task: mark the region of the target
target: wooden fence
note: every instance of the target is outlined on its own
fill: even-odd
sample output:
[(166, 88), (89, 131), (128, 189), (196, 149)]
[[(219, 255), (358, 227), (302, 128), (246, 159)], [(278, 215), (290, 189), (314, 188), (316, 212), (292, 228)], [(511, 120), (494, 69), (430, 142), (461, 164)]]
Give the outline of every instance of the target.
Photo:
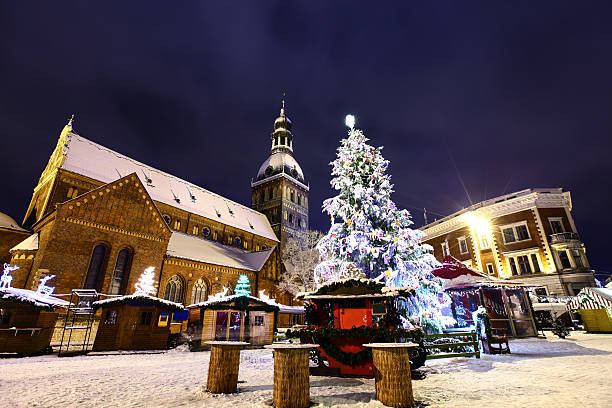
[[(428, 334), (424, 335), (425, 348), (426, 348), (428, 352), (427, 359), (453, 358), (456, 357), (473, 357), (480, 358), (480, 353), (477, 335), (475, 331), (470, 332), (447, 333), (439, 334)], [(428, 344), (428, 340), (432, 341), (436, 339), (447, 339), (445, 338), (460, 340), (456, 342), (446, 342), (435, 344)], [(461, 347), (471, 347), (474, 351), (458, 351), (452, 349), (454, 348), (458, 348)], [(448, 350), (448, 352), (429, 353), (436, 349)]]

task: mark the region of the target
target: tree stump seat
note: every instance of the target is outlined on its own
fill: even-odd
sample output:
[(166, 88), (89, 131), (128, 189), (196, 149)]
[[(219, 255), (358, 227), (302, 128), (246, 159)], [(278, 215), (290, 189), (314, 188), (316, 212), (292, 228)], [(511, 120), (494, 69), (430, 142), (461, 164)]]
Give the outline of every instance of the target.
[(309, 353), (312, 348), (318, 347), (318, 344), (296, 344), (284, 343), (280, 344), (265, 345), (264, 348), (273, 350), (274, 368), (273, 403), (275, 408), (305, 408), (310, 406), (309, 365)]
[(235, 393), (237, 389), (237, 385), (240, 360), (240, 350), (250, 344), (245, 342), (231, 341), (210, 341), (205, 343), (211, 346), (211, 352), (209, 364), (207, 384), (207, 391), (214, 393)]
[(412, 389), (409, 350), (417, 348), (419, 344), (409, 343), (370, 343), (362, 346), (372, 348), (376, 395), (376, 399), (385, 405), (398, 408), (403, 408), (414, 407), (414, 399)]

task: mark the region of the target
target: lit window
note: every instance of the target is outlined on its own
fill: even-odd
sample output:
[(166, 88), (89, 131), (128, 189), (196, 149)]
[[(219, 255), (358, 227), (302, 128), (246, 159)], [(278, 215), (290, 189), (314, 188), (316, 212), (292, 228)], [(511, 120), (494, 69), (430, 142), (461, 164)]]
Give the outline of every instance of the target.
[(78, 195), (78, 189), (73, 187), (70, 187), (68, 190), (67, 197), (70, 198), (76, 198)]
[(260, 246), (258, 245), (256, 245), (256, 250), (257, 252), (260, 251)]
[(575, 248), (569, 250), (575, 263), (576, 267), (580, 268), (584, 266), (582, 259), (581, 252), (579, 249), (573, 249)]
[(174, 302), (180, 303), (181, 301), (182, 289), (182, 285), (181, 281), (179, 277), (175, 275), (168, 281), (165, 288), (164, 299)]
[(531, 267), (530, 266), (529, 257), (525, 255), (520, 255), (522, 256), (517, 256), (517, 259), (519, 267), (520, 273), (521, 275), (525, 274), (529, 274), (532, 273)]
[(541, 270), (540, 269), (538, 256), (535, 254), (531, 254), (531, 259), (533, 267), (534, 273), (540, 273)]
[(561, 218), (549, 218), (549, 220), (553, 234), (562, 233), (564, 232), (564, 230)]
[(569, 258), (566, 251), (564, 250), (562, 250), (558, 252), (558, 253), (562, 266), (563, 269), (566, 269), (571, 268), (571, 264), (569, 260)]
[(216, 231), (214, 232), (213, 233), (213, 240), (216, 240), (214, 241), (218, 240), (218, 235)]
[(174, 227), (175, 230), (180, 230), (181, 228), (181, 220), (177, 220), (179, 219), (175, 220)]
[(462, 254), (464, 254), (468, 253), (468, 248), (467, 243), (465, 237), (459, 237), (458, 240), (460, 252)]
[(505, 244), (528, 240), (530, 239), (530, 237), (527, 226), (526, 222), (515, 224), (501, 227), (503, 239)]
[(117, 295), (121, 294), (125, 291), (124, 284), (126, 276), (130, 273), (128, 269), (131, 255), (130, 249), (124, 248), (118, 254), (113, 275), (110, 287), (109, 294), (113, 295)]
[(201, 303), (199, 302), (205, 301), (207, 294), (207, 286), (204, 280), (202, 279), (198, 279), (194, 284), (192, 291), (191, 300), (191, 304)]
[(480, 235), (480, 245), (481, 249), (489, 249), (490, 247), (490, 243), (487, 235)]
[(442, 252), (444, 257), (449, 256), (450, 254), (449, 246), (447, 241), (445, 241), (441, 243), (442, 248)]
[(198, 235), (199, 231), (199, 228), (197, 226), (193, 226), (192, 233), (193, 231), (193, 235)]
[(246, 240), (243, 242), (243, 247), (244, 249), (248, 249), (248, 244)]
[(94, 249), (91, 256), (90, 262), (84, 284), (83, 289), (98, 289), (99, 280), (104, 262), (106, 257), (107, 247), (102, 244), (98, 244)]

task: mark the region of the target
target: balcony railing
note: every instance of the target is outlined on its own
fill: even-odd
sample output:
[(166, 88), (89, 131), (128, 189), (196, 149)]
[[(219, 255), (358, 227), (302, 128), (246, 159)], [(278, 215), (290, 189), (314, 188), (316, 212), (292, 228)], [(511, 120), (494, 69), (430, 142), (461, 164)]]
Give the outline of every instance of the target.
[(579, 235), (578, 233), (572, 232), (562, 232), (564, 233), (560, 233), (552, 234), (550, 236), (550, 242), (553, 243), (568, 241), (573, 240), (579, 241), (580, 240)]

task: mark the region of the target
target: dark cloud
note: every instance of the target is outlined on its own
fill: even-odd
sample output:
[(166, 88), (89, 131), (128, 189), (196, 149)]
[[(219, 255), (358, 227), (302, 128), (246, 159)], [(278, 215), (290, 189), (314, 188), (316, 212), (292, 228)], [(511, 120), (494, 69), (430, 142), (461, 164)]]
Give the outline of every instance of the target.
[(249, 183), (269, 151), (269, 136), (283, 90), (288, 94), (288, 113), (294, 122), (296, 155), (311, 185), (311, 225), (326, 230), (328, 218), (318, 210), (323, 199), (331, 196), (329, 166), (340, 138), (344, 137), (343, 116), (352, 111), (374, 145), (384, 145), (395, 183), (397, 203), (413, 211), (416, 224), (422, 225), (422, 208), (426, 206), (431, 216), (448, 214), (470, 204), (457, 175), (458, 169), (473, 202), (529, 187), (562, 187), (573, 192), (573, 213), (595, 269), (612, 272), (612, 263), (606, 256), (605, 237), (611, 226), (606, 213), (610, 205), (612, 76), (612, 29), (608, 21), (611, 9), (608, 3), (544, 2), (438, 2), (434, 4), (350, 2), (267, 1), (219, 4), (158, 2), (4, 2), (0, 7), (0, 76), (4, 81), (0, 95), (0, 120), (2, 124), (2, 198), (0, 208), (21, 221), (36, 181), (70, 112), (78, 114), (75, 129), (83, 136), (248, 205)]

